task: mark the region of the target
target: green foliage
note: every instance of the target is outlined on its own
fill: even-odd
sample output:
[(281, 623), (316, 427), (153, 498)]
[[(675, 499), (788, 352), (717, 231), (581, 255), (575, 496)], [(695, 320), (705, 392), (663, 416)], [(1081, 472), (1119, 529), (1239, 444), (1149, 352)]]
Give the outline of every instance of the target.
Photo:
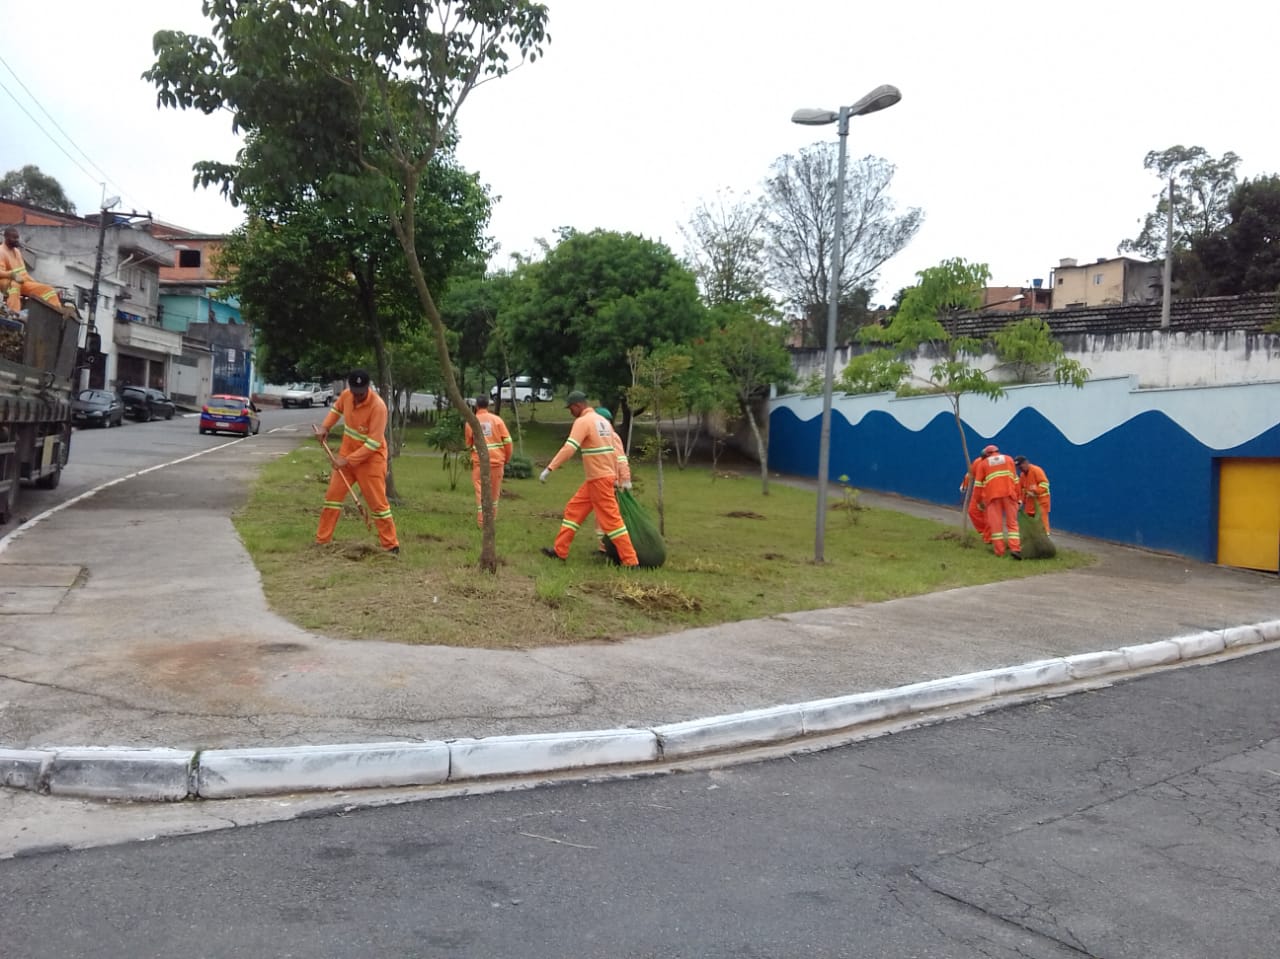
[(1120, 252), (1134, 252), (1152, 259), (1160, 258), (1165, 254), (1169, 205), (1168, 183), (1172, 176), (1174, 184), (1173, 206), (1174, 218), (1173, 251), (1188, 251), (1196, 237), (1207, 237), (1222, 230), (1228, 219), (1228, 202), (1237, 184), (1236, 169), (1242, 158), (1229, 151), (1216, 160), (1202, 147), (1177, 145), (1161, 151), (1150, 151), (1144, 159), (1144, 168), (1153, 172), (1161, 179), (1161, 191), (1153, 197), (1157, 200), (1156, 209), (1145, 217), (1142, 230), (1137, 237), (1122, 241), (1118, 248)]
[(54, 177), (44, 173), (35, 164), (28, 164), (18, 169), (8, 171), (0, 179), (0, 198), (25, 203), (68, 214), (75, 214), (75, 207), (68, 197), (59, 181)]
[(838, 479), (838, 486), (841, 496), (840, 502), (833, 507), (844, 512), (849, 525), (854, 526), (858, 525), (858, 512), (867, 508), (859, 503), (861, 491), (851, 486), (849, 482), (849, 477), (843, 473)]
[(1027, 317), (1010, 323), (994, 334), (993, 339), (997, 358), (1012, 371), (1016, 382), (1025, 383), (1040, 380), (1050, 374), (1059, 384), (1081, 386), (1090, 372), (1076, 361), (1066, 358), (1061, 344), (1053, 338), (1049, 324), (1040, 317)]
[(510, 479), (530, 479), (534, 474), (534, 467), (530, 458), (516, 453), (506, 464), (504, 470), (504, 477)]
[(598, 230), (588, 233), (569, 231), (541, 262), (525, 264), (516, 270), (510, 305), (498, 321), (518, 357), (527, 357), (539, 374), (559, 383), (574, 384), (616, 410), (630, 408), (619, 402), (631, 378), (626, 353), (634, 347), (660, 343), (684, 344), (706, 334), (708, 327), (706, 311), (699, 300), (695, 278), (663, 244), (634, 235)]
[(1217, 296), (1280, 291), (1280, 176), (1272, 175), (1243, 181), (1232, 194), (1228, 204), (1228, 223), (1217, 232), (1192, 238), (1191, 249), (1176, 258), (1174, 272), (1183, 296)]
[(444, 410), (430, 430), (426, 431), (425, 436), (429, 446), (442, 454), (442, 467), (448, 476), (450, 490), (456, 489), (461, 474), (470, 465), (470, 454), (466, 447), (463, 419), (456, 410)]
[(851, 394), (865, 394), (897, 391), (910, 371), (910, 366), (896, 351), (881, 348), (871, 350), (854, 356), (846, 366), (837, 379), (836, 387), (843, 392)]

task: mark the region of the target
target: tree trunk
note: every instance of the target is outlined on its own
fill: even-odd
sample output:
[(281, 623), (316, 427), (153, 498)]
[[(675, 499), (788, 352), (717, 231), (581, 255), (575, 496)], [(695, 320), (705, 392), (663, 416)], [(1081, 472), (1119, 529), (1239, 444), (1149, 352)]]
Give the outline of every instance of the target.
[(755, 441), (760, 463), (760, 467), (762, 487), (762, 495), (769, 496), (768, 479), (767, 452), (767, 444), (760, 430), (752, 409), (749, 403), (744, 403), (744, 410)]

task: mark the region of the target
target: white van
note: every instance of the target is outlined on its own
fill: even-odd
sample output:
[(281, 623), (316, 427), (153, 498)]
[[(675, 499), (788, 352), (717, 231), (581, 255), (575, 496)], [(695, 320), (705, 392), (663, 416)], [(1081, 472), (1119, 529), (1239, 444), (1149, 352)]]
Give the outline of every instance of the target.
[[(514, 391), (516, 400), (523, 402), (550, 402), (553, 397), (552, 391), (545, 381), (538, 377), (518, 376), (514, 378), (515, 384)], [(496, 400), (501, 396), (501, 400), (508, 401), (512, 398), (512, 391), (511, 380), (504, 380), (502, 384), (494, 386), (490, 392), (491, 399)]]

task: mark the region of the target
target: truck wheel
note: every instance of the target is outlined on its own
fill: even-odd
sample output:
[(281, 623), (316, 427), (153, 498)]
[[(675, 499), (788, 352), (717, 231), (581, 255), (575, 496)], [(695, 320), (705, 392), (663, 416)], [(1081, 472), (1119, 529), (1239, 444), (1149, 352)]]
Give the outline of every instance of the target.
[(16, 451), (8, 457), (0, 456), (0, 480), (11, 480), (11, 486), (6, 490), (0, 491), (0, 524), (6, 523), (12, 518), (17, 500), (19, 486), (20, 468)]
[(303, 407), (309, 410), (312, 406), (312, 402), (310, 398), (303, 401)]

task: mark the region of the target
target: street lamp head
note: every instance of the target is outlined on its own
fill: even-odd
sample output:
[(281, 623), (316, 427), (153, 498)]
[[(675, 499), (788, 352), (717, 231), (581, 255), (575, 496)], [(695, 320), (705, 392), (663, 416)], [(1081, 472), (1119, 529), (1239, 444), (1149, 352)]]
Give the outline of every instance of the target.
[(791, 119), (793, 123), (804, 125), (825, 125), (836, 121), (840, 117), (838, 113), (828, 110), (808, 108), (802, 108), (794, 112)]
[(853, 116), (859, 116), (879, 111), (889, 107), (899, 102), (901, 98), (901, 92), (895, 86), (886, 84), (877, 87), (848, 108), (848, 115)]

